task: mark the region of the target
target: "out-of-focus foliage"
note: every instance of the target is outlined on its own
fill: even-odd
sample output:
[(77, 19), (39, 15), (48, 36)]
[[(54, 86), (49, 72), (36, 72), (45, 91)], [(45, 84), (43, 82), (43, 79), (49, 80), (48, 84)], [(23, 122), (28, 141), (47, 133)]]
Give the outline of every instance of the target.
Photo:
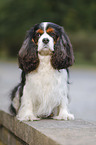
[[(76, 35), (76, 32), (81, 31), (87, 32), (92, 34), (96, 29), (96, 0), (0, 0), (0, 43), (1, 43), (0, 47), (0, 51), (5, 54), (11, 56), (16, 56), (19, 49), (25, 36), (26, 31), (35, 24), (44, 21), (50, 21), (58, 24), (64, 26), (65, 30), (69, 33), (69, 32)], [(76, 39), (74, 35), (74, 38), (70, 33), (70, 37), (72, 38), (73, 43), (76, 48), (76, 52), (83, 52), (86, 54), (87, 49), (89, 52), (87, 53), (90, 53), (90, 48), (86, 48), (87, 42), (87, 38), (85, 42), (84, 39), (86, 38), (83, 39), (76, 36)], [(91, 37), (92, 48), (96, 44)], [(85, 56), (88, 60), (91, 56)], [(90, 34), (88, 38), (88, 43), (90, 40)], [(84, 44), (81, 43), (83, 42)], [(92, 44), (95, 43), (94, 45)], [(83, 46), (84, 48), (81, 47)]]

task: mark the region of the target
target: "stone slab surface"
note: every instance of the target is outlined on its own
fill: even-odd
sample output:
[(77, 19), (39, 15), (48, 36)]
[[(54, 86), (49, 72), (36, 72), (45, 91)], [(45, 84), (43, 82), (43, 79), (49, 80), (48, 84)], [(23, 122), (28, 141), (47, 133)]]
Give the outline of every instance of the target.
[(38, 145), (59, 145), (96, 145), (96, 124), (95, 122), (93, 123), (85, 121), (80, 120), (68, 121), (58, 121), (50, 119), (46, 119), (38, 121), (30, 122), (20, 122), (15, 118), (13, 117), (8, 113), (1, 111), (0, 112), (0, 122), (3, 126), (9, 130), (15, 135), (27, 143), (31, 145), (31, 144)]
[(63, 121), (47, 120), (43, 120), (39, 122), (27, 122), (27, 124), (37, 129), (41, 132), (43, 133), (54, 140), (60, 144), (65, 145), (96, 145), (96, 124), (93, 125), (92, 123), (83, 121), (82, 120), (68, 121)]

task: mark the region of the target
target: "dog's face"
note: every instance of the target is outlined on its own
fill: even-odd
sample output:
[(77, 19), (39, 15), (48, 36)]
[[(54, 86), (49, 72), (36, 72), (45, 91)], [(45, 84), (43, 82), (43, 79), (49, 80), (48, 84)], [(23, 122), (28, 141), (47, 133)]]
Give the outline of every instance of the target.
[(72, 65), (74, 61), (73, 51), (71, 43), (68, 37), (64, 31), (63, 27), (60, 26), (56, 24), (48, 22), (42, 22), (44, 23), (37, 24), (32, 28), (29, 30), (21, 48), (19, 52), (19, 64), (20, 68), (26, 72), (27, 73), (31, 71), (36, 69), (38, 67), (39, 63), (39, 59), (38, 55), (45, 55), (43, 56), (50, 55), (51, 57), (50, 61), (54, 69), (61, 69), (66, 68)]
[(34, 34), (34, 38), (32, 40), (37, 46), (37, 50), (40, 55), (49, 55), (53, 53), (51, 52), (54, 52), (55, 47), (54, 47), (56, 43), (59, 36), (59, 30), (58, 32), (56, 28), (58, 28), (51, 23), (45, 22), (46, 23), (41, 23), (41, 24), (37, 26), (37, 30), (35, 30)]
[[(39, 39), (38, 39), (38, 51), (41, 55), (47, 55), (47, 54), (50, 54), (50, 52), (54, 50), (54, 41), (53, 38), (49, 35), (49, 33), (47, 33), (46, 28), (45, 26), (43, 26), (43, 30), (42, 29), (37, 30), (38, 33), (40, 33), (38, 34), (39, 35)], [(45, 27), (45, 28), (44, 27)]]

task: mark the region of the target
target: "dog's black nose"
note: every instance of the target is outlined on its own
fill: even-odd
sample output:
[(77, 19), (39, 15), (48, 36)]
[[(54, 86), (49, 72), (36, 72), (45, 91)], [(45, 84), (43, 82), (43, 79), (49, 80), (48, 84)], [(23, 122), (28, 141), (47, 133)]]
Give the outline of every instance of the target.
[(45, 38), (41, 41), (44, 41), (42, 42), (46, 44), (50, 41), (49, 40), (48, 38)]

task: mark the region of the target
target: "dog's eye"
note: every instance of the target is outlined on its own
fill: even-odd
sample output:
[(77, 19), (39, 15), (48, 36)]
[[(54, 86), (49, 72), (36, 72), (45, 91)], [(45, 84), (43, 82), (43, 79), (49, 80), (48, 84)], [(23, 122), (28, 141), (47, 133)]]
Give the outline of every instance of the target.
[(40, 33), (36, 33), (36, 37), (40, 38), (39, 37), (42, 35)]
[(50, 32), (49, 35), (54, 38), (56, 37), (56, 34), (52, 32)]
[(41, 35), (40, 33), (36, 33), (35, 36), (35, 41), (37, 44), (37, 42)]
[(39, 38), (40, 38), (41, 34), (40, 33), (36, 33), (34, 38), (35, 42), (36, 43), (37, 43)]
[(55, 43), (56, 43), (57, 40), (59, 36), (57, 36), (55, 32), (50, 32), (49, 35), (53, 38)]

